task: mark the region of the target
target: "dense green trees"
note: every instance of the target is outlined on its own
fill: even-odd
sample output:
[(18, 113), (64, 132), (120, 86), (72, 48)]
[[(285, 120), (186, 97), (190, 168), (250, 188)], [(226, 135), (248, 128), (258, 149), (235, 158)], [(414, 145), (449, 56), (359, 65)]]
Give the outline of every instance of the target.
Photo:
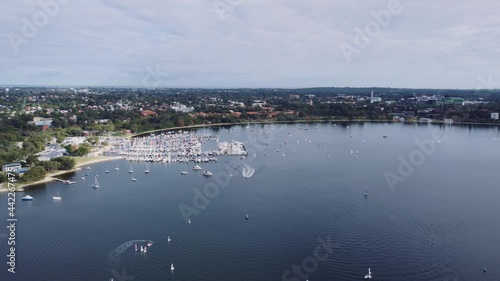
[(0, 172), (0, 183), (8, 182), (8, 178), (7, 173), (4, 172)]
[(88, 155), (91, 151), (91, 145), (88, 143), (84, 143), (80, 145), (69, 145), (65, 146), (65, 148), (68, 153), (73, 156), (84, 156)]
[(22, 181), (27, 182), (31, 182), (40, 180), (45, 178), (47, 172), (46, 171), (42, 166), (36, 166), (34, 167), (33, 167), (22, 176)]
[(75, 168), (76, 163), (74, 159), (70, 157), (66, 157), (65, 156), (61, 157), (55, 158), (50, 161), (54, 162), (58, 162), (60, 164), (59, 169), (62, 170), (71, 170)]
[(62, 164), (56, 161), (42, 161), (37, 164), (45, 169), (45, 171), (46, 171), (50, 173), (61, 169)]

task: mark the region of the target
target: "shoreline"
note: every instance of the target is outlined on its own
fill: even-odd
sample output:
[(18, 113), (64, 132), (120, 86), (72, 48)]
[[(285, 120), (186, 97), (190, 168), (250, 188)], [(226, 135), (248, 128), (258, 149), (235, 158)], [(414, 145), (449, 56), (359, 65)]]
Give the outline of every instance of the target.
[(271, 120), (257, 121), (226, 123), (205, 124), (191, 125), (179, 127), (174, 127), (147, 131), (133, 134), (125, 137), (132, 138), (139, 137), (145, 135), (160, 132), (177, 130), (190, 129), (194, 129), (214, 127), (221, 126), (231, 126), (253, 124), (278, 124), (311, 123), (325, 123), (329, 122), (334, 123), (343, 123), (347, 122), (356, 123), (362, 123), (366, 122), (371, 123), (396, 123), (419, 124), (432, 124), (455, 125), (472, 125), (495, 126), (500, 126), (500, 123), (488, 123), (466, 122), (456, 122), (449, 124), (446, 123), (442, 120), (435, 120), (431, 122), (407, 121), (403, 122), (390, 120), (382, 120), (378, 119), (374, 120), (356, 119), (351, 120), (343, 119), (334, 120), (314, 119), (301, 119), (303, 120), (283, 121)]
[[(116, 160), (125, 158), (122, 156), (100, 156), (88, 161), (84, 161), (80, 163), (75, 165), (75, 168), (71, 170), (59, 171), (47, 174), (45, 178), (41, 180), (16, 186), (16, 192), (23, 192), (25, 188), (27, 188), (38, 185), (43, 184), (49, 183), (56, 180), (56, 176), (72, 173), (82, 169), (82, 167), (93, 164), (102, 162)], [(0, 192), (6, 192), (7, 188), (3, 186), (0, 190)]]

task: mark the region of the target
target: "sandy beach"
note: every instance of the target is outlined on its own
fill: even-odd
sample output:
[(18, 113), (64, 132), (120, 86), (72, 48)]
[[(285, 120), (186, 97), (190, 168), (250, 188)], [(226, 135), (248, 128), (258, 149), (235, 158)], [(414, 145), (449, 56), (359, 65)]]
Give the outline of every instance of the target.
[[(66, 171), (59, 171), (48, 174), (45, 178), (39, 181), (34, 182), (25, 184), (16, 185), (16, 191), (23, 191), (24, 188), (32, 186), (46, 183), (54, 181), (56, 176), (65, 174), (72, 173), (79, 170), (84, 166), (88, 166), (88, 165), (106, 161), (110, 161), (114, 160), (123, 159), (123, 156), (99, 156), (95, 157), (84, 157), (78, 158), (77, 163), (75, 166), (75, 169)], [(4, 192), (8, 190), (5, 183), (4, 185), (0, 190), (0, 192)]]

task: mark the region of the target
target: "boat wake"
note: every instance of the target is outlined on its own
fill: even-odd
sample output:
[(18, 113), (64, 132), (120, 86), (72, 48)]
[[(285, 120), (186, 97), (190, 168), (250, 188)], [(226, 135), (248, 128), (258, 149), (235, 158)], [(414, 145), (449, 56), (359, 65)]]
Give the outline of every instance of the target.
[(122, 253), (128, 249), (130, 247), (135, 245), (136, 244), (153, 244), (153, 241), (149, 240), (131, 240), (127, 242), (118, 247), (110, 253), (108, 258), (108, 262), (111, 266), (116, 267), (120, 266), (121, 258)]
[(242, 176), (248, 179), (249, 178), (253, 176), (255, 172), (255, 168), (245, 163), (243, 163), (242, 173), (241, 171)]

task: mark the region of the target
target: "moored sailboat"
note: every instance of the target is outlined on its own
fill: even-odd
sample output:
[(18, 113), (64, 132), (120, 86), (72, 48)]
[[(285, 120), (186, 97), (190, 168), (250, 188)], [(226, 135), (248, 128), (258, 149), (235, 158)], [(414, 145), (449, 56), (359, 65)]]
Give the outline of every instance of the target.
[(94, 188), (99, 188), (100, 187), (97, 177), (97, 175), (96, 175), (94, 180), (94, 184), (91, 186)]

